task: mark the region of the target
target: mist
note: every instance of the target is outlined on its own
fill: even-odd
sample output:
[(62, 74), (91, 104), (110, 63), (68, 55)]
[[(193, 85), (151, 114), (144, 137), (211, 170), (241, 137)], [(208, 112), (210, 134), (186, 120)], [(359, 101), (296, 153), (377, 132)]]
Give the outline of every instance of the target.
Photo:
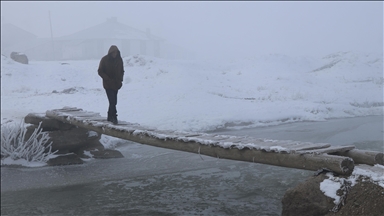
[(295, 56), (313, 56), (320, 57), (337, 51), (352, 51), (382, 53), (383, 49), (383, 2), (197, 2), (43, 2), (5, 2), (1, 1), (1, 23), (10, 23), (35, 35), (40, 38), (51, 38), (49, 12), (52, 25), (52, 33), (54, 38), (69, 35), (104, 22), (108, 17), (117, 17), (119, 22), (143, 31), (149, 28), (152, 34), (164, 39), (168, 42), (185, 48), (195, 53), (197, 57), (205, 58), (228, 59), (252, 57), (257, 55), (280, 54)]

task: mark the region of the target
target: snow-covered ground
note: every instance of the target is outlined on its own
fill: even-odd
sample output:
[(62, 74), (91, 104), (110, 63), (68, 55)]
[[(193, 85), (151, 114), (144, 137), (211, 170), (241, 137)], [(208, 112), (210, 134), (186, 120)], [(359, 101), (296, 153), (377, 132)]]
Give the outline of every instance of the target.
[[(124, 58), (125, 72), (123, 87), (119, 92), (117, 109), (119, 119), (161, 129), (169, 129), (187, 131), (206, 131), (224, 127), (248, 127), (274, 125), (297, 121), (321, 121), (331, 118), (353, 117), (371, 115), (383, 115), (383, 54), (340, 52), (331, 54), (319, 59), (308, 57), (293, 57), (275, 54), (223, 62), (204, 60), (168, 60), (145, 56), (129, 56)], [(107, 115), (108, 101), (100, 78), (97, 73), (99, 60), (54, 62), (32, 62), (28, 65), (19, 64), (2, 55), (1, 64), (1, 122), (18, 121), (31, 112), (43, 113), (47, 110), (68, 106), (82, 108), (89, 111), (99, 112), (103, 116)]]
[[(204, 60), (168, 60), (145, 56), (130, 56), (124, 58), (125, 73), (123, 86), (118, 95), (118, 119), (164, 130), (173, 130), (201, 132), (222, 128), (241, 128), (282, 124), (297, 121), (323, 121), (327, 119), (373, 115), (383, 115), (383, 88), (384, 84), (383, 71), (383, 54), (340, 52), (331, 54), (319, 59), (310, 57), (293, 57), (275, 54), (223, 62)], [(37, 62), (31, 61), (29, 65), (20, 64), (2, 55), (1, 62), (1, 125), (19, 122), (29, 113), (44, 113), (48, 110), (68, 106), (81, 108), (88, 111), (98, 112), (103, 116), (107, 115), (108, 102), (101, 80), (97, 73), (99, 60), (54, 62)], [(330, 175), (320, 186), (325, 194), (335, 199), (335, 203), (339, 202), (340, 197), (336, 195), (336, 190), (340, 188), (340, 179)], [(348, 180), (354, 182), (359, 175), (368, 176), (374, 182), (384, 188), (384, 175), (370, 172), (362, 167), (356, 167), (354, 172)], [(45, 164), (22, 161), (5, 161), (1, 164), (20, 164), (24, 166), (41, 166)], [(106, 145), (113, 144), (112, 138), (104, 136), (101, 141)], [(383, 165), (376, 167), (383, 170)]]
[[(124, 62), (125, 69), (124, 84), (118, 95), (118, 119), (127, 121), (162, 130), (194, 131), (207, 131), (225, 127), (230, 128), (239, 128), (274, 125), (298, 121), (323, 121), (330, 118), (336, 118), (372, 115), (383, 115), (383, 55), (352, 52), (340, 52), (331, 54), (319, 59), (311, 57), (293, 57), (276, 54), (222, 62), (206, 60), (170, 60), (138, 55), (125, 57)], [(44, 113), (48, 110), (68, 106), (82, 108), (88, 111), (98, 112), (103, 116), (107, 115), (108, 101), (102, 85), (102, 81), (97, 72), (99, 60), (52, 62), (31, 62), (27, 65), (18, 63), (2, 55), (1, 64), (1, 124), (18, 123), (29, 113)], [(104, 145), (112, 145), (117, 140), (104, 136), (102, 140)], [(25, 163), (13, 161), (9, 163)]]

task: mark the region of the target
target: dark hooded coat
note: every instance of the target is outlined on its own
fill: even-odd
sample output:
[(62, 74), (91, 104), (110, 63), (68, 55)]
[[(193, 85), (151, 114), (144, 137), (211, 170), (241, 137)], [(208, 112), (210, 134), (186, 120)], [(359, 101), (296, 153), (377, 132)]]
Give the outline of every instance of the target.
[[(106, 89), (119, 90), (122, 86), (122, 84), (124, 73), (123, 61), (118, 48), (114, 45), (112, 45), (109, 50), (107, 55), (102, 58), (99, 65), (98, 72), (99, 76), (102, 77), (103, 81), (103, 85), (104, 89)], [(113, 58), (112, 53), (113, 51), (117, 51), (117, 54), (115, 58)]]

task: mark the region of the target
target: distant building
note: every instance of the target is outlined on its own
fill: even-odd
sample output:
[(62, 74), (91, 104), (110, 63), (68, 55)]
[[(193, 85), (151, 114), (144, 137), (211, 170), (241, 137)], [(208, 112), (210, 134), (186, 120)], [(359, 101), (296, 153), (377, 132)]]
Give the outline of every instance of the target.
[[(117, 45), (122, 54), (122, 57), (139, 54), (163, 58), (189, 58), (193, 57), (193, 53), (175, 45), (168, 43), (162, 38), (152, 35), (149, 29), (142, 31), (118, 22), (117, 18), (113, 17), (106, 20), (105, 22), (83, 30), (70, 35), (52, 39), (39, 39), (32, 34), (28, 34), (19, 32), (11, 32), (7, 34), (23, 35), (17, 41), (23, 41), (23, 45), (19, 44), (21, 48), (14, 50), (16, 48), (8, 48), (12, 51), (24, 52), (30, 60), (38, 60), (42, 61), (51, 60), (76, 60), (99, 59), (106, 54), (111, 45)], [(2, 41), (4, 32), (2, 30)]]
[(1, 23), (1, 54), (6, 55), (8, 58), (12, 52), (24, 52), (26, 49), (31, 48), (34, 46), (38, 46), (40, 44), (38, 39), (37, 36), (14, 25), (10, 23)]

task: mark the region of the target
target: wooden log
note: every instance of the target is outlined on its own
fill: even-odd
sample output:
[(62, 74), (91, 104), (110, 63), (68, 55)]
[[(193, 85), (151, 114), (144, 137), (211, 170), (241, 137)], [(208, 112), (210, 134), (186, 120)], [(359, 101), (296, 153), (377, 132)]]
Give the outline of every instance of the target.
[(243, 137), (232, 137), (234, 138), (230, 138), (226, 140), (220, 142), (226, 142), (239, 143), (244, 142), (242, 141), (246, 139)]
[(192, 134), (188, 135), (185, 135), (185, 137), (194, 137), (201, 136), (201, 134)]
[(331, 146), (331, 147), (320, 149), (303, 150), (296, 152), (299, 153), (313, 153), (317, 154), (328, 153), (332, 153), (343, 152), (351, 150), (355, 148), (355, 146)]
[(311, 150), (327, 148), (331, 146), (330, 144), (326, 143), (311, 143), (309, 144), (298, 145), (296, 146), (292, 146), (288, 149), (291, 149), (293, 151), (298, 151)]
[[(295, 151), (300, 151), (304, 149), (310, 150), (314, 149), (318, 149), (330, 147), (331, 145), (328, 143), (320, 143), (302, 142), (286, 141), (286, 143), (282, 143), (281, 146)], [(281, 142), (285, 142), (283, 141), (278, 141)]]
[(333, 153), (336, 155), (349, 157), (353, 159), (356, 164), (365, 164), (372, 165), (377, 164), (384, 165), (384, 154), (383, 152), (371, 151), (361, 150), (355, 149), (351, 149), (353, 150), (343, 152), (339, 152)]
[(326, 143), (318, 143), (300, 142), (288, 140), (285, 141), (281, 140), (267, 140), (252, 138), (246, 138), (243, 143), (252, 143), (256, 145), (261, 149), (269, 152), (270, 151), (275, 151), (272, 149), (276, 149), (280, 147), (281, 151), (283, 151), (289, 153), (296, 153), (294, 152), (302, 153), (298, 151), (305, 150), (320, 149), (330, 147), (330, 144)]
[(83, 111), (83, 109), (74, 107), (64, 107), (61, 109), (56, 109), (52, 111), (68, 111), (66, 112), (75, 111)]
[(309, 154), (289, 154), (274, 152), (265, 152), (253, 149), (224, 148), (219, 146), (209, 145), (191, 141), (183, 142), (176, 139), (161, 139), (157, 137), (155, 132), (150, 132), (141, 130), (133, 131), (125, 131), (123, 127), (110, 125), (96, 126), (77, 119), (72, 116), (67, 116), (62, 113), (57, 113), (53, 111), (47, 111), (46, 114), (49, 117), (84, 128), (107, 135), (143, 144), (164, 148), (200, 154), (223, 159), (229, 159), (250, 162), (260, 163), (278, 166), (316, 171), (325, 168), (333, 171), (337, 173), (347, 175), (351, 174), (354, 168), (354, 163), (352, 159), (346, 157), (324, 154), (319, 155)]

